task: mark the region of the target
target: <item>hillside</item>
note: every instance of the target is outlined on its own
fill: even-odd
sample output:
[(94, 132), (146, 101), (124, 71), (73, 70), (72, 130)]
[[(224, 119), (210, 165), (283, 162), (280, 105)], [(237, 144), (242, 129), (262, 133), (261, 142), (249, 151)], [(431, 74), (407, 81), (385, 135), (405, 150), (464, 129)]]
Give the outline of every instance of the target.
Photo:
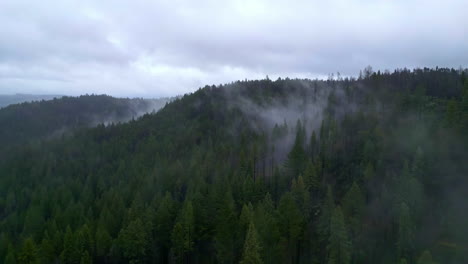
[(0, 95), (0, 108), (2, 108), (12, 104), (17, 104), (25, 102), (37, 101), (46, 100), (51, 100), (55, 98), (59, 98), (63, 96), (61, 95), (42, 95), (22, 94), (16, 94), (12, 95)]
[(55, 98), (51, 100), (43, 100), (10, 105), (0, 110), (0, 144), (4, 149), (26, 143), (46, 139), (57, 137), (75, 132), (76, 130), (95, 126), (99, 124), (106, 124), (124, 122), (159, 109), (164, 106), (168, 99), (127, 99), (115, 98), (103, 95), (88, 95), (77, 97), (67, 97)]
[[(159, 111), (133, 119), (128, 113), (128, 104), (119, 105), (120, 99), (112, 99), (111, 106), (120, 105), (115, 110), (104, 103), (94, 103), (99, 97), (89, 96), (80, 106), (73, 104), (77, 97), (8, 107), (0, 111), (0, 127), (25, 132), (18, 120), (33, 113), (53, 119), (31, 117), (29, 125), (37, 121), (38, 132), (32, 134), (47, 135), (66, 124), (72, 127), (95, 120), (108, 124), (79, 130), (69, 137), (59, 137), (15, 147), (0, 163), (0, 258), (5, 262), (28, 259), (43, 263), (389, 263), (424, 263), (428, 258), (440, 263), (468, 263), (468, 205), (465, 200), (468, 187), (468, 83), (465, 72), (449, 69), (423, 69), (414, 71), (400, 70), (390, 73), (365, 71), (363, 78), (322, 80), (290, 79), (241, 81), (219, 86), (207, 86), (168, 103)], [(92, 113), (121, 120), (125, 116), (130, 122), (120, 123), (87, 118)], [(14, 134), (26, 139), (32, 135), (2, 131), (0, 139), (6, 142), (16, 139)], [(56, 111), (56, 104), (68, 110)], [(80, 114), (70, 119), (70, 112)], [(7, 109), (9, 118), (2, 117)], [(24, 113), (23, 108), (34, 109)]]

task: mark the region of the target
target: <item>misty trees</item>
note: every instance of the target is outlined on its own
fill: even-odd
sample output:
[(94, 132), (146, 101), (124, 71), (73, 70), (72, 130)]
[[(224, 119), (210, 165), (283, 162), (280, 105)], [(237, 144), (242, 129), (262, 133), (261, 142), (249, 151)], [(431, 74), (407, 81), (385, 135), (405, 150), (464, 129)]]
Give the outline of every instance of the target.
[(291, 172), (294, 178), (299, 175), (303, 172), (305, 168), (306, 158), (306, 153), (304, 148), (305, 144), (305, 129), (301, 121), (298, 119), (296, 127), (296, 135), (293, 147), (292, 148), (288, 155), (285, 165)]
[[(463, 225), (467, 220), (463, 204), (458, 203), (468, 187), (465, 165), (468, 134), (461, 121), (466, 113), (466, 86), (462, 95), (459, 73), (438, 69), (414, 73), (406, 70), (371, 75), (369, 79), (327, 82), (306, 80), (250, 81), (219, 87), (207, 87), (176, 100), (157, 113), (126, 123), (80, 130), (67, 137), (21, 146), (3, 155), (0, 162), (0, 261), (7, 263), (35, 262), (44, 263), (239, 263), (415, 263), (429, 259), (422, 250), (430, 247), (433, 260), (448, 260), (457, 263), (466, 263), (466, 253), (460, 245), (468, 244)], [(264, 126), (257, 114), (231, 105), (239, 100), (261, 105), (259, 111), (280, 105), (288, 107), (290, 102), (317, 102), (320, 98), (333, 104), (319, 128), (314, 126), (319, 120), (289, 118), (280, 125)], [(385, 99), (385, 111), (376, 107)], [(341, 94), (346, 94), (346, 103), (350, 108), (343, 104)], [(425, 236), (427, 230), (433, 231), (435, 236)], [(336, 91), (329, 97), (332, 88)]]

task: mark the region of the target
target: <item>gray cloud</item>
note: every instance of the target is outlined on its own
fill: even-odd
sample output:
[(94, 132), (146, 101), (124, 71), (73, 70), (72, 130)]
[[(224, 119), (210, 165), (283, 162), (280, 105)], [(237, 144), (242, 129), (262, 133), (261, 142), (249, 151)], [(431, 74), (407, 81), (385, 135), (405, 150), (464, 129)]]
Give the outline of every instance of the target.
[(463, 0), (444, 1), (362, 0), (346, 1), (342, 0), (320, 1), (253, 0), (249, 1), (231, 0), (225, 1), (203, 0), (199, 1), (177, 0), (97, 1), (85, 0), (43, 1), (7, 0), (0, 3), (0, 93), (58, 93), (62, 94), (103, 93), (120, 96), (167, 96), (192, 91), (206, 84), (217, 84), (240, 79), (284, 76), (313, 78), (325, 76), (329, 73), (338, 71), (345, 75), (356, 75), (365, 65), (371, 65), (376, 69), (391, 69), (405, 67), (468, 67), (468, 22), (464, 17), (468, 2)]

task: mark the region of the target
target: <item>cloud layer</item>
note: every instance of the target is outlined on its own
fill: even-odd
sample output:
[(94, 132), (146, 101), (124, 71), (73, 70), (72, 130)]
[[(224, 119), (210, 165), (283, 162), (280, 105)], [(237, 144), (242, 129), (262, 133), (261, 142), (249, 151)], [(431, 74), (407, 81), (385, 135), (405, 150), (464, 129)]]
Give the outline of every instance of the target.
[(187, 0), (137, 0), (133, 1), (115, 0), (92, 1), (88, 0), (39, 1), (8, 0), (0, 2), (0, 93), (47, 93), (62, 94), (105, 93), (117, 96), (136, 96), (151, 97), (175, 95), (192, 91), (206, 84), (216, 84), (245, 79), (282, 76), (316, 78), (338, 71), (343, 75), (355, 75), (368, 64), (381, 70), (405, 67), (468, 67), (468, 21), (465, 16), (468, 4), (465, 0), (442, 1), (366, 0), (297, 1), (281, 0), (220, 1), (210, 0), (191, 1)]

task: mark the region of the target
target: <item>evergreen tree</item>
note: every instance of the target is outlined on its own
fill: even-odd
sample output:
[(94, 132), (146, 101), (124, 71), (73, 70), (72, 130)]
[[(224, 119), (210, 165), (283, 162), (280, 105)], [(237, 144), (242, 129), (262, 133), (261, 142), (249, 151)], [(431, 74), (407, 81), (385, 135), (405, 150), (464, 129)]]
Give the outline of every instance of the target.
[(68, 264), (78, 264), (80, 260), (80, 253), (77, 247), (76, 243), (75, 238), (71, 229), (68, 225), (66, 231), (64, 238), (64, 242), (63, 249), (61, 256), (63, 263)]
[(177, 221), (174, 227), (172, 235), (172, 246), (176, 262), (181, 263), (186, 258), (188, 258), (187, 254), (193, 251), (194, 237), (195, 232), (194, 221), (194, 216), (192, 202), (186, 199)]
[(293, 180), (291, 188), (291, 192), (305, 219), (308, 220), (311, 211), (311, 207), (310, 194), (308, 190), (305, 185), (303, 177), (301, 175), (297, 178), (297, 182), (294, 178)]
[(278, 227), (278, 223), (276, 211), (273, 202), (269, 193), (267, 194), (260, 204), (257, 207), (255, 213), (255, 225), (259, 235), (260, 243), (262, 246), (261, 255), (261, 259), (266, 263), (276, 263), (279, 259), (279, 253), (278, 242), (280, 237), (280, 233)]
[(313, 194), (313, 197), (317, 197), (320, 187), (320, 182), (316, 168), (313, 163), (310, 160), (307, 164), (304, 174), (304, 182), (306, 186), (306, 187), (311, 194)]
[(16, 264), (16, 259), (14, 250), (12, 245), (9, 245), (8, 248), (8, 250), (4, 260), (3, 263), (8, 264)]
[(406, 259), (403, 258), (399, 260), (401, 261), (397, 262), (400, 264), (407, 264), (407, 263)]
[(330, 229), (331, 219), (335, 205), (332, 191), (331, 186), (328, 186), (326, 196), (322, 204), (321, 208), (320, 217), (319, 215), (317, 230), (321, 241), (324, 245), (328, 239), (330, 235)]
[(305, 129), (302, 124), (298, 119), (296, 127), (296, 136), (294, 144), (291, 150), (288, 155), (285, 166), (289, 169), (293, 177), (296, 177), (304, 171), (307, 158), (304, 148), (305, 138)]
[(279, 221), (279, 225), (280, 231), (285, 242), (283, 247), (284, 253), (284, 261), (293, 263), (298, 259), (297, 252), (300, 246), (299, 243), (302, 236), (304, 225), (304, 217), (290, 192), (283, 194), (278, 207)]
[(124, 257), (128, 259), (129, 263), (144, 263), (148, 253), (149, 239), (146, 225), (139, 219), (141, 218), (137, 218), (132, 221), (124, 228), (120, 232), (118, 238), (118, 243)]
[(86, 251), (82, 254), (80, 264), (92, 264), (92, 261), (90, 256), (88, 252), (89, 251)]
[(155, 215), (154, 220), (154, 236), (160, 247), (162, 257), (161, 262), (167, 262), (168, 255), (171, 244), (171, 233), (173, 229), (174, 222), (175, 216), (175, 203), (172, 198), (168, 191), (160, 203)]
[(355, 181), (351, 187), (345, 195), (342, 202), (343, 206), (343, 212), (347, 221), (347, 225), (350, 231), (350, 235), (352, 242), (356, 241), (361, 231), (362, 218), (364, 211), (365, 206), (364, 197), (359, 187)]
[(253, 217), (254, 211), (253, 207), (251, 203), (247, 204), (244, 204), (241, 211), (239, 222), (240, 233), (243, 235), (239, 236), (244, 240), (249, 227), (251, 220), (252, 222), (254, 218)]
[[(21, 250), (19, 254), (18, 255), (18, 264), (36, 264), (38, 263), (38, 259), (36, 246), (32, 238), (27, 238), (24, 242)], [(12, 260), (7, 260), (10, 261)]]
[(314, 158), (317, 153), (319, 144), (318, 143), (317, 137), (315, 131), (316, 130), (314, 130), (311, 135), (309, 145), (309, 155), (311, 159), (315, 159)]
[(52, 263), (54, 262), (56, 257), (55, 254), (55, 249), (53, 244), (50, 238), (49, 237), (48, 232), (46, 231), (41, 242), (40, 247), (40, 254), (39, 254), (41, 261), (41, 263), (45, 264)]
[(327, 263), (332, 264), (349, 264), (351, 260), (351, 246), (345, 226), (343, 214), (340, 206), (338, 206), (334, 209), (331, 221), (330, 235), (327, 248), (328, 254), (328, 259)]
[(435, 263), (432, 258), (430, 251), (426, 250), (425, 250), (418, 259), (417, 264), (435, 264)]
[(405, 258), (410, 258), (414, 243), (414, 229), (413, 224), (411, 219), (410, 210), (406, 203), (402, 203), (400, 207), (399, 218), (398, 237), (397, 244), (398, 256), (402, 258), (407, 257)]
[(238, 224), (236, 220), (235, 207), (233, 198), (230, 191), (226, 191), (221, 197), (220, 205), (217, 209), (216, 216), (216, 222), (214, 240), (216, 252), (216, 257), (219, 263), (233, 263), (235, 255), (235, 235), (232, 231), (238, 229)]
[(248, 230), (245, 240), (244, 249), (242, 257), (240, 264), (261, 264), (263, 263), (260, 256), (261, 247), (260, 247), (258, 239), (257, 234), (253, 221), (251, 221)]
[(13, 246), (10, 244), (8, 247), (7, 253), (4, 260), (4, 264), (15, 264), (17, 263)]
[(98, 226), (96, 232), (96, 252), (97, 256), (102, 257), (107, 257), (109, 253), (112, 243), (112, 238), (107, 231), (107, 230)]

